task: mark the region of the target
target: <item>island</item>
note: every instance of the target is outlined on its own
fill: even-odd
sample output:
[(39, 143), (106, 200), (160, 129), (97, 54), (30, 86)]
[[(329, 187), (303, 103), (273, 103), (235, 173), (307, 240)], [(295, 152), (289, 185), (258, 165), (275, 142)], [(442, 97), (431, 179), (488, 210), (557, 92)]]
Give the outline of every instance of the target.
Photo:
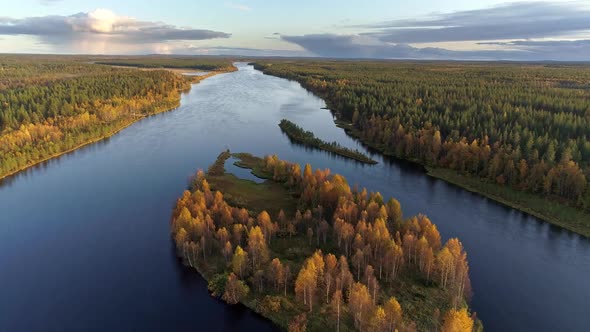
[[(326, 169), (322, 170), (281, 160), (275, 154), (261, 158), (248, 154), (223, 151), (206, 172), (198, 171), (176, 203), (171, 220), (171, 234), (182, 262), (200, 273), (208, 282), (211, 294), (230, 304), (242, 303), (288, 331), (405, 331), (428, 330), (457, 331), (482, 331), (482, 323), (470, 310), (468, 304), (471, 293), (467, 255), (460, 241), (454, 237), (443, 244), (437, 228), (425, 214), (404, 218), (399, 202), (394, 199), (385, 200), (379, 193), (351, 188), (345, 178)], [(232, 157), (237, 159), (236, 165), (251, 170), (253, 174), (266, 180), (261, 183), (239, 178), (225, 171), (225, 162)]]
[(279, 126), (283, 132), (288, 136), (291, 141), (306, 146), (333, 153), (340, 156), (358, 161), (363, 163), (372, 164), (377, 164), (377, 161), (374, 160), (357, 150), (353, 150), (342, 146), (336, 141), (329, 143), (318, 138), (311, 132), (305, 130), (289, 120), (283, 119), (279, 124)]

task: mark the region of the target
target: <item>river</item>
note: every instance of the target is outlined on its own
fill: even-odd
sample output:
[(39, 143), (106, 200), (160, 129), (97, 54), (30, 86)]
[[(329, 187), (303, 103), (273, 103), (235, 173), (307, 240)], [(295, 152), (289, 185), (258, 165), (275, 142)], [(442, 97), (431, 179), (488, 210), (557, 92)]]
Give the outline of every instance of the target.
[(265, 75), (244, 64), (238, 64), (240, 71), (215, 76), (203, 81), (183, 96), (179, 109), (141, 120), (113, 137), (29, 169), (0, 182), (0, 331), (127, 331), (131, 330), (152, 331), (172, 330), (195, 331), (275, 331), (274, 325), (242, 307), (231, 307), (209, 296), (204, 280), (178, 262), (169, 235), (169, 218), (176, 199), (187, 185), (187, 179), (199, 168), (207, 168), (224, 148), (261, 155), (277, 153), (280, 158), (332, 170), (345, 176), (352, 183), (400, 200), (405, 216), (424, 212), (436, 223), (444, 239), (459, 237), (467, 250), (474, 293), (472, 307), (483, 321), (487, 331), (584, 331), (590, 326), (590, 241), (573, 233), (554, 227), (537, 219), (431, 177), (409, 163), (387, 160), (376, 154), (372, 155), (380, 164), (369, 166), (291, 144), (278, 127), (279, 120), (286, 118), (330, 141), (335, 140), (348, 147), (364, 148), (334, 125), (332, 116), (322, 100), (305, 91), (298, 83)]

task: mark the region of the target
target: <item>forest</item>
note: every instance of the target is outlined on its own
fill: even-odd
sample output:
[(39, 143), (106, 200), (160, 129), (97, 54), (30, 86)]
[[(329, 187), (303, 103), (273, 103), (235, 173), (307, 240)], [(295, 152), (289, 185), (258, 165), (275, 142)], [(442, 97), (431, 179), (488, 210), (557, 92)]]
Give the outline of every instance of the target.
[(336, 141), (329, 143), (316, 137), (314, 133), (305, 130), (289, 120), (283, 119), (279, 124), (279, 126), (283, 132), (288, 136), (291, 141), (297, 143), (307, 146), (334, 153), (335, 154), (361, 162), (369, 164), (376, 164), (377, 162), (358, 150), (353, 150), (342, 146)]
[(265, 73), (297, 81), (305, 88), (324, 98), (339, 120), (339, 125), (369, 146), (389, 155), (421, 163), (429, 169), (431, 174), (488, 196), (584, 235), (590, 236), (590, 195), (588, 180), (590, 173), (590, 67), (585, 65), (501, 63), (361, 61), (314, 61), (310, 60), (274, 61), (256, 62), (255, 67)]
[[(172, 214), (171, 233), (179, 256), (187, 266), (195, 269), (208, 280), (211, 294), (231, 304), (242, 303), (260, 313), (287, 331), (418, 331), (480, 331), (484, 328), (468, 305), (471, 293), (467, 255), (460, 241), (454, 237), (443, 243), (437, 228), (424, 214), (405, 218), (399, 203), (396, 199), (385, 200), (379, 193), (350, 187), (345, 178), (326, 169), (322, 170), (281, 160), (276, 155), (259, 158), (246, 153), (236, 154), (224, 151), (206, 173), (198, 171), (187, 190), (179, 198)], [(231, 156), (239, 160), (235, 164), (266, 180), (260, 184), (225, 173), (224, 164)]]
[(139, 57), (108, 57), (104, 59), (100, 59), (95, 63), (100, 64), (122, 66), (127, 66), (147, 68), (167, 68), (188, 69), (209, 71), (218, 70), (233, 71), (235, 70), (230, 59), (224, 58), (191, 57), (169, 56), (143, 56)]
[[(0, 62), (0, 178), (41, 161), (111, 135), (130, 124), (146, 116), (160, 112), (167, 111), (179, 106), (181, 92), (190, 89), (192, 79), (164, 70), (153, 71), (119, 68), (91, 63), (92, 58), (79, 56), (24, 56), (2, 55)], [(227, 61), (214, 68), (221, 69), (232, 65)], [(213, 66), (212, 60), (203, 60), (206, 65)]]

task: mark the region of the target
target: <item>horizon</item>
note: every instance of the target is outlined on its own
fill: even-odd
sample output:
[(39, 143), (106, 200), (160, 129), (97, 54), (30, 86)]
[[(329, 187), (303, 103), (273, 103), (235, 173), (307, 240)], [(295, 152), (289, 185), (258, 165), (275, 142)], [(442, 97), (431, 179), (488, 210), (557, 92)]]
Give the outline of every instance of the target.
[(377, 1), (351, 12), (352, 2), (329, 1), (319, 4), (309, 1), (269, 4), (258, 1), (192, 3), (184, 0), (169, 1), (166, 6), (146, 6), (138, 1), (129, 1), (122, 4), (114, 1), (103, 1), (99, 7), (90, 2), (80, 3), (68, 0), (25, 0), (18, 4), (6, 4), (0, 20), (0, 45), (3, 51), (10, 54), (112, 55), (121, 56), (136, 55), (221, 56), (309, 58), (413, 60), (497, 61), (540, 62), (548, 61), (567, 62), (590, 62), (590, 5), (583, 1), (525, 1), (515, 2), (496, 0), (480, 1), (476, 4), (462, 0), (454, 0), (444, 4), (431, 0), (422, 0), (402, 6), (399, 2)]

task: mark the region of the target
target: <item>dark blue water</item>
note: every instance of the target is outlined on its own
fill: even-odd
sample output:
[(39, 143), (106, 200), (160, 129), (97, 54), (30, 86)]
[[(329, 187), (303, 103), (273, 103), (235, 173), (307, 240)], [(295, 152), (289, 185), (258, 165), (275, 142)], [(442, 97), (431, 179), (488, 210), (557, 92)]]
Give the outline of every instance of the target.
[(48, 162), (7, 179), (0, 186), (0, 331), (127, 331), (131, 330), (152, 331), (172, 330), (193, 331), (271, 331), (274, 326), (246, 309), (227, 306), (209, 296), (204, 281), (178, 262), (169, 235), (169, 216), (176, 199), (187, 185), (187, 179), (199, 168), (206, 169), (223, 149), (251, 152), (258, 155), (276, 153), (283, 159), (329, 168), (346, 176), (350, 182), (399, 199), (406, 216), (425, 212), (437, 224), (444, 238), (459, 237), (466, 247), (469, 257), (474, 295), (472, 304), (488, 331), (585, 331), (590, 325), (590, 241), (572, 233), (553, 227), (534, 218), (427, 176), (412, 164), (385, 160), (376, 154), (379, 165), (369, 166), (291, 144), (278, 127), (280, 119), (287, 118), (329, 141), (335, 140), (349, 147), (363, 148), (334, 125), (323, 101), (306, 92), (296, 83), (264, 75), (248, 66), (240, 65), (240, 71), (210, 78), (193, 87), (177, 110), (140, 121), (110, 139)]

